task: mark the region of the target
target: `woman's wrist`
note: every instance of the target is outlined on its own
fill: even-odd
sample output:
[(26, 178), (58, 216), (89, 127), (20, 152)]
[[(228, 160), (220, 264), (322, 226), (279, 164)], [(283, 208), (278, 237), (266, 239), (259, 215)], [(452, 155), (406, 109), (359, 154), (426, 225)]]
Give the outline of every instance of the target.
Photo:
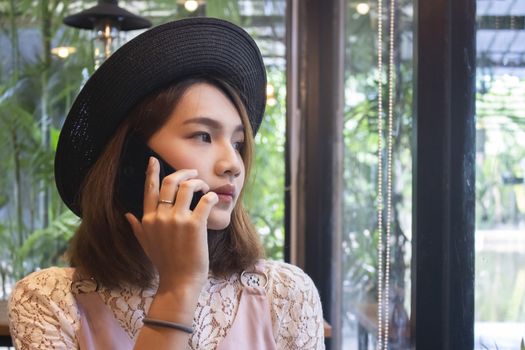
[(181, 331), (186, 333), (191, 334), (193, 333), (193, 329), (192, 326), (187, 325), (179, 323), (168, 321), (156, 319), (145, 317), (143, 320), (144, 325), (147, 326), (161, 328), (165, 329), (169, 329)]
[(168, 296), (173, 296), (179, 298), (184, 298), (184, 299), (193, 297), (197, 298), (208, 278), (163, 278), (162, 275), (159, 278), (159, 283), (156, 295), (157, 294), (162, 294)]
[(202, 287), (199, 288), (195, 286), (180, 286), (176, 288), (171, 288), (159, 285), (159, 288), (153, 300), (147, 315), (148, 318), (158, 319), (166, 321), (190, 325), (192, 324), (194, 314), (197, 304), (199, 295)]

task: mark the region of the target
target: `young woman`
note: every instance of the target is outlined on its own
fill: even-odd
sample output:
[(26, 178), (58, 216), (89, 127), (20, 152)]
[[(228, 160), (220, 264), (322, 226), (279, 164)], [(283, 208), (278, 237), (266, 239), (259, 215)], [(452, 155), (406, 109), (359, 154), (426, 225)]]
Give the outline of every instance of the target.
[(257, 46), (244, 30), (226, 21), (209, 18), (192, 18), (161, 25), (135, 38), (112, 55), (94, 74), (82, 89), (66, 119), (59, 141), (55, 163), (56, 185), (65, 203), (83, 219), (72, 241), (69, 254), (72, 268), (51, 268), (35, 272), (17, 283), (9, 304), (10, 327), (15, 346), (20, 349), (254, 349), (324, 349), (322, 312), (317, 291), (310, 278), (293, 265), (264, 260), (261, 244), (242, 204), (242, 193), (251, 165), (254, 137), (264, 114), (266, 78), (263, 62)]

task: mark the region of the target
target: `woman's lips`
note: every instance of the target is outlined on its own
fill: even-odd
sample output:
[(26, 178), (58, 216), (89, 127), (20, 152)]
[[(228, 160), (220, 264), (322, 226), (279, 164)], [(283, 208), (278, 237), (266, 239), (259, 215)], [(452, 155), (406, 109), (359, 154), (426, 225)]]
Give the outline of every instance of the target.
[(233, 201), (235, 197), (235, 186), (232, 184), (226, 184), (224, 185), (211, 190), (214, 192), (218, 195), (219, 199), (220, 202), (229, 203), (233, 202)]
[(231, 203), (233, 200), (233, 196), (228, 194), (224, 194), (218, 193), (217, 194), (219, 198), (219, 202), (224, 202)]

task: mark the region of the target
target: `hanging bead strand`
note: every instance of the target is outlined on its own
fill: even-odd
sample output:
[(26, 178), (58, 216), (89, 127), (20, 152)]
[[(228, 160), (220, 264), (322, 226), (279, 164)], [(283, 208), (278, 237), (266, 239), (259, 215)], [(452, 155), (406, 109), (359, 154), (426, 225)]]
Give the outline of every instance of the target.
[(378, 57), (377, 77), (378, 85), (378, 184), (378, 202), (377, 206), (378, 228), (378, 325), (377, 350), (388, 350), (388, 340), (390, 319), (389, 315), (390, 283), (390, 270), (392, 214), (392, 204), (393, 140), (394, 108), (394, 81), (395, 7), (395, 0), (390, 0), (389, 22), (389, 55), (387, 83), (388, 87), (388, 108), (387, 113), (388, 117), (387, 134), (387, 166), (386, 173), (387, 181), (386, 188), (387, 196), (386, 235), (383, 241), (383, 211), (384, 207), (383, 190), (383, 135), (384, 131), (383, 118), (383, 81), (382, 77), (383, 69), (383, 7), (382, 0), (378, 0), (378, 39), (377, 43)]
[(394, 109), (394, 80), (395, 32), (395, 0), (390, 0), (390, 13), (389, 40), (388, 95), (388, 140), (387, 179), (387, 206), (386, 237), (385, 277), (384, 289), (385, 318), (384, 337), (384, 350), (388, 349), (389, 320), (390, 278), (390, 263), (391, 241), (392, 219), (392, 203), (393, 151), (393, 139)]
[(377, 173), (377, 211), (378, 233), (378, 244), (377, 248), (378, 258), (378, 326), (377, 349), (382, 350), (383, 312), (383, 253), (383, 194), (382, 190), (383, 186), (383, 168), (382, 164), (383, 140), (383, 71), (383, 14), (382, 16), (383, 8), (382, 0), (378, 0), (377, 9), (377, 69), (376, 73), (377, 77), (378, 93), (378, 126)]

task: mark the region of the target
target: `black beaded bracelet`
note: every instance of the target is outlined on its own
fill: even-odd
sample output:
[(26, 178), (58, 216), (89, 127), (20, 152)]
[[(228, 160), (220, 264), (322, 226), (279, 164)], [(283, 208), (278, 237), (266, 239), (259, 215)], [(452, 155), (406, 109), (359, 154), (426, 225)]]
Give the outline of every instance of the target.
[(165, 328), (175, 329), (178, 330), (191, 334), (193, 333), (193, 328), (188, 326), (173, 322), (155, 319), (149, 318), (143, 318), (143, 323), (146, 325), (155, 326)]

